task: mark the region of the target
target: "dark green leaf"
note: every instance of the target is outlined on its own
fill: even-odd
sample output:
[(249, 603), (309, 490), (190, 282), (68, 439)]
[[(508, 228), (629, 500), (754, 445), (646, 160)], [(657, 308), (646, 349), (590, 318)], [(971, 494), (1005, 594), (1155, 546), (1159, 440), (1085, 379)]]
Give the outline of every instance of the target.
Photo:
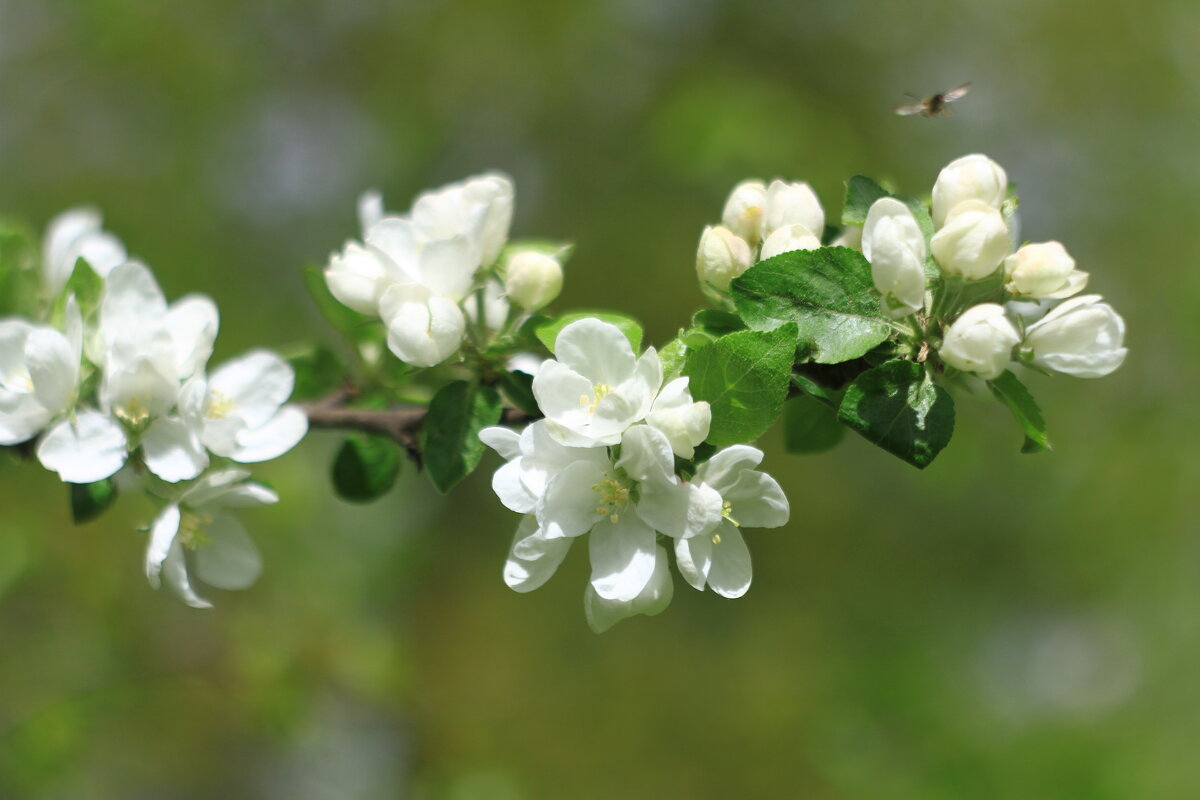
[(390, 439), (375, 435), (355, 433), (349, 436), (338, 451), (332, 466), (332, 479), (335, 490), (340, 497), (349, 501), (364, 503), (376, 500), (392, 487), (400, 470), (401, 458), (399, 447)]
[(893, 360), (862, 374), (847, 388), (838, 411), (838, 418), (873, 443), (919, 468), (927, 466), (951, 439), (954, 421), (953, 401), (946, 391), (932, 382), (922, 365), (907, 360)]
[(287, 359), (295, 373), (295, 385), (292, 395), (292, 401), (310, 400), (325, 396), (336, 390), (347, 376), (348, 370), (338, 355), (323, 345), (316, 345), (307, 351)]
[(1009, 408), (1025, 434), (1025, 440), (1022, 449), (1022, 453), (1036, 453), (1051, 449), (1051, 445), (1047, 437), (1045, 423), (1039, 408), (1028, 389), (1012, 371), (1006, 371), (1003, 375), (989, 383), (991, 390), (996, 397)]
[(476, 468), (485, 448), (478, 435), (481, 429), (500, 422), (502, 407), (499, 393), (490, 387), (471, 384), (464, 381), (455, 381), (441, 388), (431, 400), (422, 432), (422, 453), (425, 466), (435, 487), (444, 494)]
[(574, 311), (546, 321), (538, 325), (534, 330), (537, 337), (552, 353), (558, 333), (570, 323), (587, 318), (595, 318), (614, 325), (620, 329), (630, 342), (635, 354), (640, 350), (643, 334), (642, 325), (632, 318), (619, 313), (604, 311)]
[(542, 415), (532, 390), (533, 377), (526, 373), (518, 371), (510, 371), (502, 374), (499, 379), (500, 386), (505, 396), (512, 405), (527, 413), (538, 417)]
[(64, 288), (60, 291), (53, 305), (52, 319), (61, 324), (64, 317), (68, 297), (74, 296), (81, 314), (86, 318), (98, 307), (103, 289), (104, 282), (86, 260), (79, 258), (76, 262)]
[(836, 410), (812, 397), (802, 394), (787, 401), (784, 406), (783, 419), (784, 442), (786, 451), (795, 454), (805, 454), (821, 452), (830, 449), (840, 442), (844, 435), (846, 428), (837, 419)]
[(101, 481), (88, 484), (69, 484), (70, 502), (73, 520), (77, 524), (82, 524), (97, 518), (115, 502), (118, 493), (116, 484), (110, 477)]
[(864, 226), (868, 209), (875, 201), (883, 197), (889, 196), (889, 192), (873, 180), (863, 175), (854, 175), (846, 181), (846, 192), (841, 222), (845, 225)]
[(858, 358), (885, 340), (892, 331), (891, 323), (881, 312), (869, 264), (860, 252), (843, 247), (824, 247), (816, 250), (787, 252), (756, 264), (732, 282), (733, 299), (740, 314), (751, 330), (769, 330), (787, 322), (797, 323), (800, 341), (811, 343), (815, 362), (831, 364)]
[(701, 350), (689, 351), (683, 373), (690, 378), (690, 389), (694, 399), (710, 402), (713, 421), (707, 441), (718, 447), (755, 440), (776, 421), (787, 392), (795, 348), (795, 325), (788, 324), (771, 331), (741, 331), (724, 336)]
[(693, 327), (702, 329), (717, 336), (746, 329), (746, 325), (738, 315), (731, 312), (717, 309), (702, 309), (694, 314), (692, 320)]
[(304, 269), (304, 281), (306, 288), (323, 317), (340, 333), (356, 344), (377, 334), (377, 321), (344, 305), (330, 293), (322, 270), (314, 266), (309, 266)]

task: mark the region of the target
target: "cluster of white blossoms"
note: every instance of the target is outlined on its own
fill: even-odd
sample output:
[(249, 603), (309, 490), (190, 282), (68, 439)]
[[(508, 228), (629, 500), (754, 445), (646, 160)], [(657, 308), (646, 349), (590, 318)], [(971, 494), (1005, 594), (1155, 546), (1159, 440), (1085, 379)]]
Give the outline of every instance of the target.
[(986, 379), (999, 378), (1014, 360), (1049, 371), (1090, 378), (1105, 376), (1119, 367), (1125, 357), (1123, 319), (1097, 295), (1073, 297), (1087, 285), (1088, 274), (1075, 268), (1075, 262), (1059, 242), (1028, 243), (1013, 251), (1013, 235), (1003, 212), (1008, 190), (1006, 172), (988, 157), (976, 154), (959, 158), (940, 171), (932, 192), (932, 218), (935, 229), (927, 251), (925, 238), (909, 205), (889, 196), (876, 200), (868, 211), (861, 242), (886, 314), (899, 318), (927, 311), (928, 297), (925, 264), (929, 255), (944, 278), (960, 287), (978, 281), (1002, 279), (1004, 304), (989, 301), (957, 310), (937, 349), (943, 363)]
[[(210, 298), (192, 294), (169, 305), (149, 268), (127, 258), (121, 241), (101, 229), (98, 213), (75, 209), (52, 221), (43, 246), (42, 284), (51, 302), (43, 321), (12, 317), (0, 320), (0, 446), (36, 442), (32, 449), (42, 464), (70, 484), (92, 484), (117, 475), (121, 487), (144, 486), (151, 495), (169, 500), (154, 525), (146, 563), (147, 576), (156, 587), (161, 572), (185, 602), (200, 607), (209, 605), (190, 587), (183, 550), (194, 549), (201, 578), (220, 588), (245, 588), (258, 575), (258, 553), (236, 520), (208, 515), (204, 509), (215, 503), (227, 506), (276, 502), (273, 492), (246, 481), (249, 472), (222, 467), (224, 461), (251, 463), (274, 459), (294, 447), (307, 432), (307, 417), (299, 407), (287, 404), (295, 381), (291, 366), (272, 351), (255, 350), (207, 372), (218, 327), (218, 311)], [(77, 264), (86, 264), (102, 282), (98, 297), (83, 303), (70, 289)]]
[(573, 539), (587, 534), (592, 576), (585, 592), (585, 612), (590, 626), (600, 632), (631, 615), (660, 613), (674, 594), (666, 544), (674, 550), (677, 569), (691, 586), (730, 598), (743, 595), (751, 583), (751, 561), (740, 527), (779, 527), (790, 516), (786, 497), (774, 479), (755, 469), (764, 454), (752, 447), (738, 444), (715, 453), (684, 477), (677, 473), (677, 458), (690, 464), (709, 432), (711, 412), (707, 402), (693, 402), (686, 376), (664, 384), (663, 368), (653, 347), (637, 357), (622, 331), (610, 324), (588, 317), (565, 326), (555, 339), (555, 359), (545, 361), (536, 372), (532, 389), (544, 417), (518, 433), (502, 426), (484, 429), (480, 437), (507, 461), (493, 477), (493, 488), (505, 507), (527, 516), (519, 524), (504, 571), (505, 582), (516, 591), (527, 592), (544, 585), (562, 562)]
[(351, 309), (382, 320), (387, 329), (387, 345), (397, 358), (413, 366), (430, 367), (446, 361), (459, 350), (471, 324), (480, 324), (497, 331), (512, 321), (510, 303), (529, 313), (544, 307), (560, 293), (563, 273), (557, 255), (536, 249), (506, 251), (514, 204), (514, 188), (508, 177), (489, 173), (418, 195), (407, 215), (387, 214), (379, 194), (369, 191), (358, 201), (363, 240), (347, 242), (342, 251), (332, 255), (324, 274), (331, 294)]
[(701, 236), (697, 256), (696, 270), (702, 284), (720, 293), (727, 292), (731, 281), (755, 263), (789, 251), (820, 248), (825, 225), (824, 211), (815, 193), (807, 183), (775, 179), (768, 185), (756, 180), (743, 181), (734, 188), (725, 205), (721, 225), (706, 227)]

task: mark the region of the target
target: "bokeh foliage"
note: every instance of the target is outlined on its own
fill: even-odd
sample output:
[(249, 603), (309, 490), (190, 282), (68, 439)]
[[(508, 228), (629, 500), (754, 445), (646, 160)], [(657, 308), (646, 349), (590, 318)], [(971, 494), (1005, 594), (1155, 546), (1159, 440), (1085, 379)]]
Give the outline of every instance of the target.
[[(355, 234), (354, 196), (374, 185), (398, 208), (417, 190), (494, 166), (517, 179), (517, 234), (575, 239), (561, 307), (614, 307), (646, 322), (648, 343), (663, 344), (702, 301), (691, 268), (696, 239), (735, 181), (749, 176), (807, 178), (836, 215), (845, 174), (888, 176), (901, 193), (927, 192), (940, 165), (965, 152), (987, 152), (1020, 184), (1024, 239), (1060, 239), (1129, 322), (1130, 361), (1107, 381), (1032, 380), (1057, 449), (1034, 457), (1017, 454), (1010, 420), (987, 402), (959, 401), (955, 444), (921, 473), (852, 436), (828, 454), (785, 457), (778, 428), (767, 436), (768, 466), (791, 496), (793, 523), (752, 536), (756, 585), (736, 603), (680, 588), (668, 613), (593, 636), (579, 614), (582, 559), (532, 597), (510, 593), (498, 575), (514, 522), (489, 493), (486, 467), (443, 499), (407, 469), (387, 499), (366, 507), (334, 500), (326, 476), (340, 438), (321, 434), (261, 472), (283, 495), (279, 506), (245, 514), (268, 565), (258, 585), (199, 613), (147, 588), (139, 570), (149, 508), (123, 503), (95, 524), (73, 527), (65, 487), (35, 465), (0, 465), (0, 797), (419, 797), (428, 798), (795, 797), (839, 799), (1192, 797), (1200, 769), (1190, 754), (1200, 734), (1200, 524), (1195, 497), (1200, 275), (1190, 230), (1196, 213), (1200, 8), (1182, 0), (1135, 7), (1110, 0), (785, 3), (724, 1), (224, 0), (187, 4), (113, 0), (0, 0), (0, 212), (39, 224), (80, 201), (103, 207), (109, 227), (154, 268), (169, 296), (209, 292), (223, 311), (216, 361), (260, 344), (287, 350), (315, 337), (336, 341), (305, 296), (302, 270)], [(975, 85), (950, 119), (894, 118), (890, 105), (970, 79)]]

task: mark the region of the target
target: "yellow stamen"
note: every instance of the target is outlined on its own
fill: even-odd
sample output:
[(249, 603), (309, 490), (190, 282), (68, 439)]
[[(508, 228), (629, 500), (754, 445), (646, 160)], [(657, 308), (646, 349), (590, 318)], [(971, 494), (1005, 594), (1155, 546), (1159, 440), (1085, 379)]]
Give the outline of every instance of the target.
[(211, 539), (203, 532), (204, 527), (211, 524), (213, 520), (211, 516), (184, 510), (181, 515), (179, 530), (177, 538), (181, 545), (190, 550), (194, 550), (208, 543)]
[(711, 538), (712, 543), (715, 545), (719, 545), (721, 542), (721, 538), (719, 534), (714, 533)]
[(235, 402), (218, 391), (211, 390), (207, 401), (204, 414), (209, 418), (220, 419), (227, 417), (236, 407)]

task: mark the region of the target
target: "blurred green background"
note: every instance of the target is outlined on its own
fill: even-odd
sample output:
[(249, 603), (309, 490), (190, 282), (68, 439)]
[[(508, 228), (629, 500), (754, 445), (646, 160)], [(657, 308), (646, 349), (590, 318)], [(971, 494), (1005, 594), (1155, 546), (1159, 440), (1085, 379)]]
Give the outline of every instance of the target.
[[(0, 484), (0, 798), (450, 798), (781, 798), (900, 800), (936, 798), (1194, 799), (1200, 779), (1200, 558), (1197, 445), (1200, 328), (1195, 219), (1200, 210), (1200, 4), (1183, 0), (1132, 5), (1111, 0), (970, 0), (916, 3), (683, 0), (480, 1), (0, 0), (0, 210), (41, 224), (80, 202), (102, 207), (109, 227), (156, 270), (168, 295), (209, 292), (224, 316), (217, 361), (250, 348), (333, 338), (308, 304), (299, 273), (355, 234), (354, 198), (374, 185), (400, 210), (418, 190), (496, 167), (517, 182), (516, 233), (575, 239), (561, 308), (608, 305), (641, 317), (661, 345), (702, 301), (692, 268), (695, 243), (735, 182), (748, 176), (808, 179), (836, 218), (844, 178), (856, 171), (892, 179), (908, 193), (927, 193), (940, 166), (965, 152), (987, 152), (1020, 187), (1024, 239), (1060, 239), (1129, 323), (1129, 363), (1108, 380), (1033, 379), (1058, 450), (1021, 457), (1017, 427), (998, 405), (962, 399), (953, 445), (924, 473), (851, 436), (832, 454), (786, 457), (774, 430), (763, 444), (794, 509), (789, 527), (748, 535), (757, 570), (751, 593), (735, 603), (678, 584), (671, 609), (593, 636), (580, 607), (587, 566), (579, 548), (549, 586), (524, 597), (505, 588), (499, 573), (516, 520), (489, 493), (494, 457), (448, 500), (411, 473), (386, 501), (360, 508), (333, 499), (326, 477), (337, 436), (315, 434), (288, 456), (255, 471), (281, 490), (281, 504), (243, 515), (265, 554), (266, 572), (251, 591), (218, 595), (216, 610), (198, 613), (147, 586), (140, 569), (149, 505), (130, 497), (96, 524), (72, 526), (61, 484), (35, 465), (5, 466)], [(896, 118), (890, 106), (971, 79), (975, 86), (949, 119)]]

